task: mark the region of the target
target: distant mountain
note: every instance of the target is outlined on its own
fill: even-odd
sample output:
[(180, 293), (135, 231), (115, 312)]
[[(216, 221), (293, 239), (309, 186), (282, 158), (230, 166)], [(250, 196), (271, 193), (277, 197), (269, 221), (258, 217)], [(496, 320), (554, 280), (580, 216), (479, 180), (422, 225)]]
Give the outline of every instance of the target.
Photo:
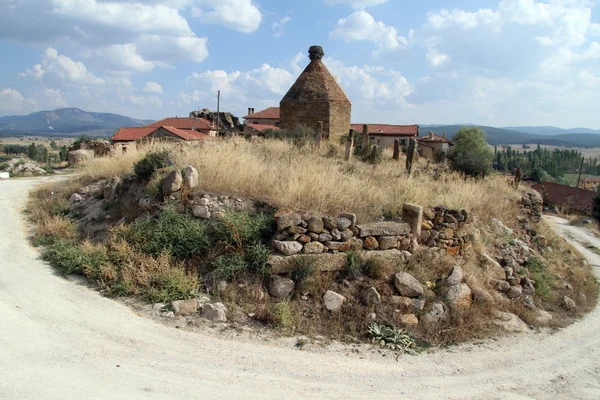
[(125, 126), (141, 126), (149, 123), (153, 121), (135, 119), (116, 114), (87, 112), (77, 108), (65, 108), (52, 111), (43, 111), (34, 113), (27, 115), (23, 115), (0, 117), (0, 132), (7, 134), (38, 134), (43, 135), (72, 134), (80, 134), (84, 133), (96, 136), (103, 136), (107, 134), (112, 134), (115, 130)]
[(522, 132), (534, 134), (539, 135), (544, 135), (548, 136), (561, 135), (571, 133), (596, 134), (600, 134), (600, 130), (596, 130), (587, 128), (582, 128), (564, 129), (556, 127), (550, 126), (533, 126), (535, 127), (527, 126), (517, 126), (513, 127), (506, 127), (502, 129), (512, 130)]

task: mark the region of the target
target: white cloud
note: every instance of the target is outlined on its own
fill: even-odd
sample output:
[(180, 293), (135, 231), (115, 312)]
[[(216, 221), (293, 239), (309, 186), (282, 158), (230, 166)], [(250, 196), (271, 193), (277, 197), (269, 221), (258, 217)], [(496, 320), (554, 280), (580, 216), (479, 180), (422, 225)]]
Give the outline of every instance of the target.
[(272, 25), (272, 29), (274, 32), (274, 36), (278, 37), (282, 36), (284, 32), (284, 28), (285, 24), (286, 24), (292, 20), (291, 17), (287, 16), (285, 17), (284, 17), (278, 21), (273, 23)]
[(158, 107), (162, 106), (162, 101), (156, 96), (144, 96), (129, 95), (125, 96), (121, 96), (121, 102), (125, 103), (129, 103), (136, 106), (144, 106), (142, 107), (151, 106)]
[(387, 2), (387, 0), (325, 0), (325, 4), (332, 5), (342, 4), (347, 5), (355, 9), (362, 9), (368, 7), (379, 5)]
[(450, 60), (449, 56), (446, 54), (438, 53), (440, 52), (436, 49), (430, 49), (426, 54), (426, 58), (429, 63), (434, 67), (439, 67), (447, 64)]
[(228, 28), (237, 30), (244, 33), (250, 33), (255, 31), (259, 28), (262, 18), (262, 14), (257, 6), (250, 0), (195, 0), (192, 12), (193, 16), (199, 18), (201, 22), (205, 23), (222, 25)]
[(408, 41), (405, 37), (399, 36), (395, 28), (387, 25), (380, 21), (376, 21), (367, 11), (361, 10), (353, 13), (349, 17), (338, 20), (336, 29), (330, 33), (330, 38), (348, 41), (352, 41), (367, 40), (375, 43), (383, 50), (393, 50), (406, 47), (408, 45)]
[(16, 90), (8, 88), (0, 89), (0, 114), (4, 115), (8, 114), (12, 114), (22, 112), (25, 106), (26, 101), (24, 97), (21, 93)]
[(161, 85), (155, 82), (146, 82), (143, 91), (149, 93), (163, 94), (163, 90)]
[(81, 86), (94, 85), (102, 85), (105, 83), (104, 79), (96, 76), (88, 70), (86, 66), (81, 62), (75, 61), (68, 57), (60, 54), (56, 49), (50, 47), (45, 50), (42, 56), (41, 64), (36, 64), (32, 69), (28, 69), (18, 76), (23, 77), (27, 76), (61, 85), (77, 85)]
[(97, 50), (93, 51), (94, 55), (99, 57), (106, 63), (109, 68), (120, 70), (147, 72), (153, 70), (155, 66), (155, 63), (145, 60), (137, 51), (137, 46), (131, 42), (127, 44), (117, 44), (104, 47)]

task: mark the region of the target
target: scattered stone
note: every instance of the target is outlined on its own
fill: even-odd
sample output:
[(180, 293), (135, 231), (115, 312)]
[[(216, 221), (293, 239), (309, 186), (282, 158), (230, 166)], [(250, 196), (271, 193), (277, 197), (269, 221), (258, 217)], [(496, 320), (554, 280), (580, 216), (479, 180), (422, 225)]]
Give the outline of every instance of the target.
[(370, 287), (362, 292), (361, 295), (361, 300), (365, 306), (371, 306), (375, 304), (379, 304), (381, 302), (381, 298), (378, 292), (375, 287)]
[(185, 186), (190, 189), (193, 189), (197, 187), (199, 182), (199, 176), (198, 172), (194, 167), (190, 166), (189, 166), (185, 168), (184, 182)]
[(356, 225), (356, 223), (357, 219), (356, 214), (350, 213), (341, 213), (337, 216), (340, 218), (346, 219), (346, 220), (350, 221), (350, 225), (351, 227)]
[(337, 228), (339, 231), (343, 231), (349, 228), (352, 226), (352, 222), (348, 219), (341, 217), (337, 219)]
[(204, 304), (203, 309), (203, 317), (211, 321), (216, 322), (227, 322), (227, 308), (220, 302), (212, 303), (214, 304), (208, 303)]
[(466, 309), (470, 308), (472, 303), (472, 294), (471, 290), (468, 285), (463, 283), (453, 286), (449, 289), (446, 297), (451, 308)]
[[(302, 244), (296, 241), (278, 241), (273, 241), (273, 246), (281, 253), (287, 256), (295, 255), (301, 252), (303, 248)], [(317, 241), (312, 243), (318, 243)]]
[(437, 325), (437, 324), (442, 322), (448, 319), (449, 315), (447, 309), (443, 303), (438, 302), (431, 305), (430, 309), (421, 319), (421, 323), (427, 326)]
[(510, 288), (506, 293), (506, 294), (509, 299), (513, 299), (521, 297), (523, 294), (523, 289), (520, 285), (518, 286), (511, 286)]
[(501, 328), (507, 332), (527, 332), (529, 329), (528, 325), (523, 321), (516, 315), (512, 313), (498, 311), (494, 311), (494, 318), (492, 321), (492, 323)]
[(419, 321), (416, 315), (414, 314), (404, 314), (399, 317), (399, 324), (405, 326), (413, 327), (418, 325)]
[(398, 309), (402, 312), (407, 312), (412, 310), (413, 306), (413, 299), (409, 298), (410, 297), (396, 296), (392, 296), (390, 299), (390, 303), (393, 305), (397, 306)]
[(303, 253), (308, 254), (320, 254), (324, 252), (325, 246), (321, 243), (317, 241), (313, 242), (311, 242), (304, 245), (303, 252)]
[(196, 314), (197, 312), (198, 303), (196, 299), (191, 299), (187, 300), (172, 301), (171, 306), (176, 315), (184, 316), (188, 316)]
[(193, 207), (192, 205), (192, 215), (197, 218), (208, 219), (210, 219), (212, 215), (209, 209), (209, 207), (205, 206), (198, 205), (194, 205)]
[(77, 193), (73, 193), (70, 197), (68, 201), (69, 203), (69, 207), (72, 208), (76, 205), (83, 201), (84, 199), (82, 196)]
[(323, 298), (326, 310), (333, 312), (339, 310), (342, 306), (346, 299), (345, 297), (340, 294), (330, 290), (328, 290), (325, 294)]
[(423, 295), (423, 287), (421, 283), (415, 278), (411, 275), (405, 272), (400, 272), (395, 275), (394, 284), (396, 288), (402, 296), (414, 298)]
[(569, 311), (571, 311), (575, 309), (576, 307), (576, 302), (567, 296), (564, 296), (563, 299), (563, 307)]
[(544, 310), (538, 309), (537, 310), (534, 318), (535, 322), (541, 325), (546, 325), (548, 324), (552, 321), (553, 317), (550, 313)]
[(324, 227), (323, 221), (321, 218), (315, 217), (314, 216), (307, 220), (307, 229), (311, 232), (318, 234), (320, 234), (322, 231)]
[(295, 287), (295, 283), (291, 279), (282, 277), (276, 275), (271, 277), (271, 280), (268, 288), (270, 295), (278, 299), (285, 299), (289, 297), (293, 292)]
[(459, 284), (463, 281), (463, 277), (464, 275), (463, 270), (461, 266), (455, 266), (452, 271), (450, 275), (446, 278), (446, 284), (449, 286), (454, 286)]
[(181, 188), (183, 180), (181, 173), (182, 172), (178, 169), (171, 172), (163, 179), (162, 184), (162, 193), (166, 196), (168, 196), (179, 191)]
[(376, 238), (371, 236), (369, 236), (364, 239), (364, 245), (365, 249), (370, 250), (374, 250), (378, 249), (379, 245), (379, 244)]
[(360, 237), (375, 236), (408, 236), (411, 232), (411, 228), (409, 224), (404, 222), (382, 221), (359, 225), (357, 227), (360, 233)]

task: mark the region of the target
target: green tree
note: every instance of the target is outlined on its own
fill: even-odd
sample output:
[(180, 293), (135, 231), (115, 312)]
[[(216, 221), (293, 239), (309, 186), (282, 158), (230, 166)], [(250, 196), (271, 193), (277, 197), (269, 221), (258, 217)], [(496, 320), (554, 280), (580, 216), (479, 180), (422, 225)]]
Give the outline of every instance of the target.
[(483, 177), (489, 172), (492, 166), (494, 155), (492, 151), (487, 145), (485, 133), (480, 127), (461, 127), (455, 135), (453, 140), (454, 146), (448, 156), (451, 168), (469, 176), (478, 177)]
[(55, 150), (57, 149), (57, 145), (54, 139), (52, 139), (50, 143), (50, 145), (51, 149)]

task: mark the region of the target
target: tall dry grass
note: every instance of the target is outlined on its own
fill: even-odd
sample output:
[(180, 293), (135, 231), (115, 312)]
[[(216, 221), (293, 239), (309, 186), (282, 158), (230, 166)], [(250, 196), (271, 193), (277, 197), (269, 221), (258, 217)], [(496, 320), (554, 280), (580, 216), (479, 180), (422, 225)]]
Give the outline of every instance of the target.
[(444, 204), (453, 208), (464, 208), (484, 219), (495, 217), (508, 220), (515, 216), (517, 211), (513, 201), (519, 197), (516, 191), (508, 186), (503, 177), (493, 175), (483, 180), (466, 179), (458, 174), (447, 172), (439, 174), (434, 173), (435, 167), (428, 167), (426, 160), (420, 160), (416, 166), (417, 173), (410, 177), (405, 174), (405, 159), (394, 161), (389, 153), (385, 153), (383, 162), (377, 165), (371, 165), (355, 159), (347, 162), (342, 158), (343, 148), (324, 145), (320, 151), (312, 151), (309, 147), (299, 148), (288, 142), (277, 140), (247, 140), (239, 138), (204, 143), (200, 145), (152, 145), (119, 157), (106, 159), (96, 159), (80, 171), (85, 177), (99, 178), (132, 173), (132, 165), (147, 152), (166, 148), (170, 150), (176, 163), (183, 167), (192, 164), (199, 172), (199, 183), (202, 190), (225, 195), (247, 197), (264, 200), (274, 205), (324, 214), (334, 214), (344, 211), (356, 212), (360, 220), (369, 220), (381, 215), (384, 211), (393, 212), (400, 209), (405, 202), (420, 204), (426, 207)]

